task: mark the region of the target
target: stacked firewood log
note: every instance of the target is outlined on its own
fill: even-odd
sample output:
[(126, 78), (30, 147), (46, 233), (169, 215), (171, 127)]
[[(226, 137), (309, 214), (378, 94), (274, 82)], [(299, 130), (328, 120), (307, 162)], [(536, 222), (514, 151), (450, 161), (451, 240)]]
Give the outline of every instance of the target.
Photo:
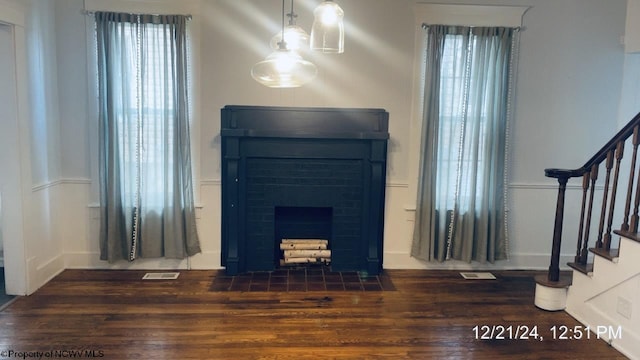
[(280, 250), (282, 250), (282, 257), (279, 262), (281, 266), (309, 263), (323, 263), (328, 264), (331, 260), (331, 250), (328, 249), (328, 240), (324, 239), (282, 239), (280, 245)]

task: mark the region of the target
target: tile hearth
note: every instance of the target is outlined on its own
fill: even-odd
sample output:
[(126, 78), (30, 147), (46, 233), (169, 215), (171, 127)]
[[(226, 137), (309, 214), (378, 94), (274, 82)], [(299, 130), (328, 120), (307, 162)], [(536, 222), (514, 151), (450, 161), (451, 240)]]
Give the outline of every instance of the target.
[(211, 291), (269, 292), (318, 291), (396, 291), (389, 276), (384, 273), (374, 276), (370, 276), (357, 272), (332, 272), (329, 266), (302, 266), (300, 267), (282, 268), (267, 272), (251, 272), (232, 276), (226, 275), (222, 269), (216, 275), (210, 288)]

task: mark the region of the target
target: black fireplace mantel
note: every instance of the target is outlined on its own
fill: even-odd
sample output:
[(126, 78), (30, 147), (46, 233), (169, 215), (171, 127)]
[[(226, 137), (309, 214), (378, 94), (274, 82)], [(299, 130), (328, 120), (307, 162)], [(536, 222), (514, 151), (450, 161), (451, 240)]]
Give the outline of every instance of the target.
[(277, 267), (276, 253), (279, 239), (275, 239), (275, 209), (282, 207), (302, 208), (313, 207), (332, 209), (331, 234), (332, 268), (337, 271), (361, 271), (374, 275), (381, 271), (382, 263), (386, 167), (388, 131), (388, 113), (381, 109), (308, 108), (249, 106), (225, 106), (221, 111), (222, 209), (222, 263), (229, 275), (251, 271), (270, 271)]

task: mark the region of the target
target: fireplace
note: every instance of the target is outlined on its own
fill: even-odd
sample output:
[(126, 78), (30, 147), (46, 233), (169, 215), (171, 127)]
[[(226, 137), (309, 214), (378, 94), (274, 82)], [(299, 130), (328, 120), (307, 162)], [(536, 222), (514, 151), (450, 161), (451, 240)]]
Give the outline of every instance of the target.
[(288, 108), (283, 107), (226, 106), (221, 112), (222, 180), (222, 263), (229, 275), (253, 271), (270, 271), (279, 266), (279, 245), (282, 238), (317, 238), (328, 239), (331, 250), (331, 266), (333, 271), (359, 271), (374, 275), (379, 273), (382, 267), (386, 154), (388, 134), (388, 113), (380, 109)]

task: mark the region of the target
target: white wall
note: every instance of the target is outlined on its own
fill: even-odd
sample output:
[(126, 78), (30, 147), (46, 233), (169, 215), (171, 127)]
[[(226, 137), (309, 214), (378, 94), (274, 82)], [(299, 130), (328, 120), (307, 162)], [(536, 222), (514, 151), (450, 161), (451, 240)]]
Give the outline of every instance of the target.
[(0, 166), (3, 170), (0, 174), (0, 267), (4, 266), (3, 246), (4, 232), (15, 231), (11, 221), (12, 214), (6, 212), (3, 208), (3, 195), (7, 205), (12, 201), (16, 201), (14, 197), (20, 195), (14, 191), (20, 188), (19, 177), (14, 174), (19, 174), (19, 159), (12, 150), (16, 144), (18, 130), (17, 111), (15, 91), (15, 61), (13, 31), (11, 26), (0, 23), (0, 83), (6, 84), (0, 88), (0, 109), (3, 109), (0, 118)]
[[(5, 102), (2, 123), (2, 159), (3, 175), (1, 180), (4, 212), (2, 218), (5, 276), (7, 294), (28, 295), (63, 269), (60, 255), (62, 251), (57, 235), (51, 225), (54, 221), (51, 212), (52, 199), (48, 191), (39, 191), (47, 187), (46, 183), (34, 186), (34, 173), (40, 181), (47, 181), (57, 165), (54, 159), (60, 154), (55, 146), (58, 138), (56, 127), (57, 100), (47, 81), (56, 77), (56, 71), (52, 75), (42, 76), (53, 58), (55, 62), (55, 51), (51, 52), (45, 49), (55, 49), (55, 44), (42, 40), (44, 36), (38, 33), (52, 31), (52, 20), (36, 26), (37, 18), (53, 9), (49, 4), (12, 0), (0, 0), (0, 20), (11, 27), (9, 40), (12, 44), (8, 51), (2, 51), (9, 61), (3, 63), (3, 74), (8, 75), (2, 80)], [(36, 92), (30, 92), (34, 85), (40, 87)], [(43, 126), (46, 131), (40, 131)]]
[(26, 26), (29, 84), (31, 164), (32, 174), (28, 216), (26, 220), (30, 236), (25, 243), (27, 267), (28, 293), (33, 292), (51, 278), (64, 269), (62, 241), (59, 232), (60, 223), (58, 215), (63, 209), (64, 204), (61, 200), (58, 185), (62, 178), (60, 136), (60, 119), (58, 89), (57, 47), (56, 40), (55, 2), (31, 1), (27, 3), (27, 21)]
[[(196, 117), (194, 121), (197, 192), (199, 225), (203, 254), (179, 263), (152, 261), (137, 265), (145, 267), (171, 266), (205, 268), (219, 267), (220, 235), (220, 162), (219, 133), (220, 109), (227, 104), (294, 106), (366, 107), (385, 108), (390, 114), (390, 143), (385, 232), (385, 268), (429, 268), (443, 265), (423, 263), (409, 257), (414, 197), (409, 190), (413, 181), (410, 140), (415, 27), (412, 0), (339, 0), (346, 14), (346, 52), (340, 55), (311, 54), (309, 58), (318, 65), (319, 76), (312, 84), (298, 89), (267, 89), (250, 77), (251, 66), (267, 56), (269, 39), (279, 28), (280, 2), (264, 0), (193, 0), (183, 6), (192, 14), (195, 40)], [(545, 167), (579, 167), (616, 131), (625, 58), (619, 37), (624, 33), (626, 0), (501, 0), (453, 1), (433, 0), (437, 2), (533, 6), (525, 15), (521, 41), (515, 120), (512, 125), (510, 201), (511, 261), (496, 263), (495, 268), (547, 268), (549, 259), (557, 184), (543, 176)], [(98, 261), (97, 221), (89, 205), (97, 201), (92, 167), (95, 162), (92, 147), (97, 141), (92, 127), (95, 117), (87, 105), (90, 101), (87, 83), (94, 74), (83, 75), (81, 69), (87, 68), (86, 16), (81, 13), (83, 0), (59, 0), (55, 2), (58, 82), (59, 95), (61, 180), (58, 186), (64, 205), (58, 204), (67, 267), (109, 266)], [(301, 0), (295, 2), (299, 25), (310, 28), (315, 0)], [(571, 256), (576, 245), (569, 239), (563, 246), (563, 255)], [(87, 2), (90, 6), (121, 6), (124, 2)], [(165, 1), (135, 3), (137, 7), (151, 5), (157, 11)], [(568, 203), (576, 203), (578, 193), (574, 185), (569, 192)], [(573, 221), (568, 218), (566, 228), (569, 233)], [(174, 2), (166, 6), (181, 7)]]

